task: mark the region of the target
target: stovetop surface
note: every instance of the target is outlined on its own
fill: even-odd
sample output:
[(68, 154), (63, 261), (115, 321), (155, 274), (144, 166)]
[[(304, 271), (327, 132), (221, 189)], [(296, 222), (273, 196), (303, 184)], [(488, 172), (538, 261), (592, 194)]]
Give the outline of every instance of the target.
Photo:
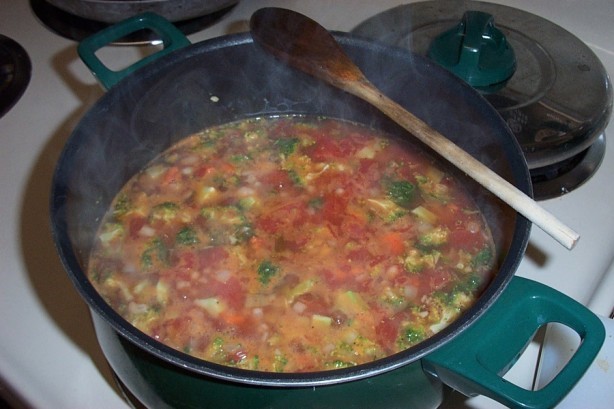
[[(3, 234), (0, 239), (0, 254), (2, 258), (0, 296), (0, 394), (17, 397), (24, 407), (43, 408), (86, 407), (91, 408), (126, 408), (96, 341), (87, 308), (73, 288), (56, 254), (49, 226), (48, 208), (51, 175), (64, 143), (79, 120), (104, 92), (77, 56), (75, 42), (51, 32), (38, 20), (28, 1), (0, 0), (0, 33), (17, 41), (27, 51), (32, 63), (32, 79), (22, 98), (0, 119), (0, 184), (1, 188), (0, 217)], [(607, 138), (614, 133), (614, 124), (606, 127), (606, 153), (601, 167), (591, 179), (575, 191), (561, 197), (544, 201), (543, 206), (580, 233), (582, 237), (574, 250), (566, 250), (537, 228), (532, 229), (528, 250), (516, 274), (542, 282), (589, 306), (596, 313), (607, 316), (611, 312), (614, 290), (614, 220), (611, 216), (614, 191), (610, 178), (614, 171), (614, 148)], [(592, 2), (548, 0), (509, 0), (496, 2), (526, 10), (550, 20), (567, 29), (587, 44), (603, 63), (610, 76), (614, 75), (614, 27), (610, 21), (614, 13), (614, 1), (596, 0)], [(259, 0), (241, 2), (215, 25), (188, 37), (194, 42), (217, 36), (246, 30), (249, 17), (254, 10), (264, 6), (278, 6), (294, 9), (316, 19), (331, 30), (350, 31), (361, 22), (378, 13), (405, 2), (390, 0), (373, 1), (365, 0), (347, 2)], [(532, 345), (506, 378), (521, 386), (531, 388), (535, 372), (536, 348)], [(483, 397), (468, 399), (458, 397), (444, 407), (496, 408), (501, 406)], [(143, 50), (133, 47), (118, 47), (103, 51), (120, 63), (138, 58)]]

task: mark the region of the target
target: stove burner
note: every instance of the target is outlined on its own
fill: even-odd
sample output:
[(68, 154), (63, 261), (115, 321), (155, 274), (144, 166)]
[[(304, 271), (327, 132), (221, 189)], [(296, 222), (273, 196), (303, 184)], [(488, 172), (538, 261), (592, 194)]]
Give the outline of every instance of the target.
[(534, 196), (537, 200), (544, 200), (557, 197), (570, 192), (576, 189), (589, 179), (596, 172), (600, 165), (605, 154), (606, 142), (604, 134), (601, 134), (589, 148), (578, 154), (559, 163), (553, 164), (540, 168), (531, 169), (530, 173), (533, 186)]
[[(71, 40), (80, 41), (93, 34), (111, 25), (111, 24), (84, 18), (74, 15), (52, 5), (44, 0), (30, 0), (32, 9), (37, 17), (44, 26), (54, 33)], [(200, 17), (172, 23), (181, 31), (186, 35), (194, 33), (205, 29), (219, 20), (234, 7), (235, 3), (233, 5), (213, 13)], [(115, 43), (121, 45), (146, 45), (159, 40), (156, 34), (147, 30), (131, 34)]]
[(10, 110), (23, 94), (29, 82), (31, 74), (31, 62), (25, 50), (15, 41), (7, 37), (0, 35), (0, 117)]

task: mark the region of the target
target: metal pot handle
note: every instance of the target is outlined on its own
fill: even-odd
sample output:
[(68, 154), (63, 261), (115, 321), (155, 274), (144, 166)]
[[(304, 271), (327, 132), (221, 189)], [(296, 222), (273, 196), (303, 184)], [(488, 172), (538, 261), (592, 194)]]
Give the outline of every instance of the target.
[[(80, 57), (105, 89), (109, 89), (132, 72), (171, 52), (191, 44), (185, 35), (171, 23), (162, 17), (154, 13), (148, 12), (127, 19), (106, 28), (84, 39), (78, 46), (78, 53)], [(111, 70), (97, 57), (96, 52), (103, 47), (139, 30), (150, 30), (156, 33), (162, 41), (162, 49), (138, 61), (127, 67), (117, 71)]]
[[(469, 396), (480, 394), (494, 399), (512, 408), (551, 408), (561, 401), (583, 375), (598, 354), (605, 339), (605, 330), (599, 318), (582, 305), (569, 297), (547, 286), (524, 278), (514, 277), (500, 297), (482, 317), (450, 342), (439, 348), (422, 359), (424, 370), (440, 379), (449, 386)], [(538, 329), (549, 322), (561, 323), (576, 331), (581, 339), (581, 345), (567, 364), (552, 381), (540, 390), (529, 391), (501, 378), (511, 367), (531, 340)]]

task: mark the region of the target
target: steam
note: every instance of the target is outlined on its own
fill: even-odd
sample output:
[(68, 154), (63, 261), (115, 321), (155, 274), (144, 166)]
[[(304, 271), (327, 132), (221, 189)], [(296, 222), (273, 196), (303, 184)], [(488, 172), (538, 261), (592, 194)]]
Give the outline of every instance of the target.
[[(253, 44), (248, 33), (203, 42), (161, 59), (153, 65), (125, 79), (103, 97), (80, 123), (67, 145), (60, 169), (61, 177), (67, 185), (66, 217), (73, 248), (84, 267), (100, 221), (115, 195), (127, 180), (161, 152), (183, 138), (205, 128), (246, 118), (273, 115), (298, 114), (318, 115), (354, 121), (411, 140), (410, 136), (368, 104), (280, 63)], [(507, 146), (505, 130), (493, 112), (484, 110), (487, 104), (469, 88), (430, 62), (399, 49), (392, 49), (339, 34), (342, 45), (367, 76), (388, 95), (502, 175), (511, 175), (511, 169), (505, 154), (514, 150)], [(508, 246), (515, 218), (497, 199), (469, 179), (459, 175), (482, 208), (492, 230), (498, 248), (505, 252)]]

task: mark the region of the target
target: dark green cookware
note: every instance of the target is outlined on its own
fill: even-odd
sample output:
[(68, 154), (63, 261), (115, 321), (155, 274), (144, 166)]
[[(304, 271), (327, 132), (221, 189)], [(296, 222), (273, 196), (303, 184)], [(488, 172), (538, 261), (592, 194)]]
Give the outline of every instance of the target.
[[(99, 343), (116, 376), (132, 395), (148, 407), (205, 408), (435, 408), (442, 402), (443, 383), (468, 395), (485, 394), (511, 407), (545, 408), (554, 406), (576, 383), (596, 356), (604, 339), (604, 329), (598, 318), (577, 302), (536, 282), (514, 276), (528, 242), (530, 223), (468, 179), (466, 184), (487, 218), (497, 244), (498, 272), (477, 303), (455, 322), (430, 339), (393, 356), (352, 368), (302, 374), (264, 373), (220, 366), (199, 360), (165, 346), (141, 333), (115, 313), (94, 290), (84, 271), (99, 221), (121, 186), (156, 155), (184, 137), (203, 128), (249, 117), (286, 114), (322, 115), (357, 121), (402, 136), (402, 131), (367, 104), (282, 65), (255, 46), (249, 34), (224, 36), (193, 45), (169, 23), (155, 15), (147, 14), (128, 19), (83, 41), (79, 47), (80, 56), (109, 91), (91, 108), (72, 133), (57, 164), (52, 186), (51, 219), (54, 238), (65, 269), (91, 310)], [(427, 59), (337, 32), (336, 39), (372, 82), (390, 96), (525, 192), (531, 194), (530, 176), (519, 145), (494, 109), (474, 90)], [(501, 378), (518, 357), (538, 329), (549, 322), (560, 322), (574, 329), (583, 341), (576, 355), (550, 384), (538, 391), (527, 391)], [(96, 50), (127, 34), (142, 29), (154, 30), (164, 41), (164, 50), (120, 72), (111, 71), (96, 58)]]

